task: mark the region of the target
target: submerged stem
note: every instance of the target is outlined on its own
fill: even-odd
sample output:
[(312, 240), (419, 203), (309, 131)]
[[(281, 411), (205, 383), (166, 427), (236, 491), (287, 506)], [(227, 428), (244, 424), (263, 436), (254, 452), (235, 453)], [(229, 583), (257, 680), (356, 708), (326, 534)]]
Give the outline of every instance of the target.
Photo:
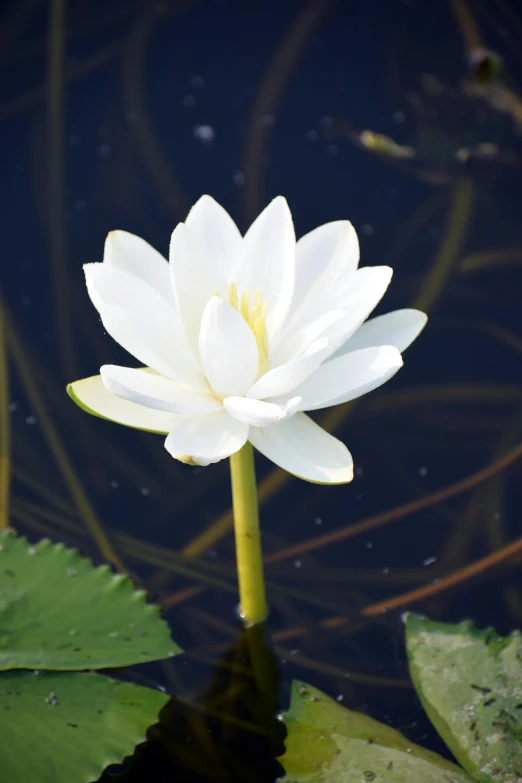
[(9, 402), (8, 396), (9, 390), (7, 346), (5, 336), (5, 321), (3, 307), (0, 301), (0, 530), (9, 527), (9, 499), (10, 477), (10, 423), (8, 406)]
[(234, 522), (241, 616), (247, 625), (254, 625), (265, 620), (268, 613), (266, 598), (260, 535), (258, 502), (253, 451), (252, 445), (248, 441), (241, 449), (230, 457), (230, 461)]

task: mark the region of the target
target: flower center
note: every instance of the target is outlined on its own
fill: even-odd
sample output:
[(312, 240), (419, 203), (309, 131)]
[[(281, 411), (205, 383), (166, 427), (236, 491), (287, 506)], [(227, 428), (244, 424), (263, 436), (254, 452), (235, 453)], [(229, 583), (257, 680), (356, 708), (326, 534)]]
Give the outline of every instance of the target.
[(241, 314), (251, 330), (255, 338), (259, 354), (259, 373), (262, 374), (268, 369), (268, 341), (266, 327), (266, 315), (268, 307), (268, 303), (262, 301), (262, 291), (260, 287), (255, 291), (252, 307), (250, 304), (250, 296), (251, 292), (250, 288), (245, 288), (239, 300), (236, 283), (231, 283), (229, 287), (229, 304), (237, 310)]

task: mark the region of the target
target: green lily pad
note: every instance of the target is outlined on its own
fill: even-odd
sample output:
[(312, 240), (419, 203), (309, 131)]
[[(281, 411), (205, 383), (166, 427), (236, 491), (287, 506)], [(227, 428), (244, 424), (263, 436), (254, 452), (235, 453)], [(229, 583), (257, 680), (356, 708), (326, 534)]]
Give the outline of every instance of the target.
[(2, 778), (7, 783), (22, 783), (36, 780), (40, 783), (90, 783), (97, 780), (105, 767), (113, 763), (118, 763), (133, 752), (135, 745), (144, 741), (147, 728), (156, 722), (158, 714), (169, 698), (157, 691), (132, 684), (116, 681), (102, 675), (79, 673), (57, 673), (43, 672), (37, 676), (30, 672), (12, 671), (0, 674), (0, 766)]
[(286, 753), (280, 760), (286, 772), (285, 783), (379, 783), (464, 783), (470, 783), (470, 778), (456, 766), (434, 753), (412, 743), (397, 731), (363, 714), (348, 710), (315, 688), (298, 682), (293, 683), (290, 711), (283, 717), (287, 726)]
[(522, 637), (518, 631), (503, 639), (492, 628), (485, 631), (478, 630), (469, 622), (453, 625), (442, 624), (411, 614), (406, 617), (407, 643), (411, 675), (417, 692), (432, 723), (460, 763), (481, 783), (519, 783), (522, 779)]
[(66, 670), (113, 668), (166, 658), (181, 651), (172, 641), (167, 624), (160, 617), (158, 608), (145, 603), (145, 592), (136, 591), (128, 577), (113, 574), (108, 566), (95, 567), (75, 551), (45, 540), (34, 546), (10, 533), (0, 533), (0, 671), (20, 668)]

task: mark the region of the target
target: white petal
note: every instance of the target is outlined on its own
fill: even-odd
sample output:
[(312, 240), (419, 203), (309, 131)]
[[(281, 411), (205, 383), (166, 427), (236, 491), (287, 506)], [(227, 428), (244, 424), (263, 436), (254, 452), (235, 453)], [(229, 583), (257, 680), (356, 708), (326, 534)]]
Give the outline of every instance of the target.
[(300, 401), (299, 397), (293, 398), (283, 405), (280, 405), (243, 397), (228, 397), (223, 400), (223, 405), (230, 415), (240, 421), (256, 427), (264, 427), (283, 420), (290, 417), (295, 412)]
[(176, 306), (170, 280), (168, 261), (146, 241), (139, 237), (126, 231), (116, 230), (109, 233), (105, 241), (104, 256), (104, 263), (112, 265), (140, 279), (161, 294), (171, 305)]
[(404, 309), (388, 313), (365, 322), (338, 350), (333, 358), (355, 350), (380, 345), (394, 345), (401, 353), (415, 340), (424, 327), (427, 321), (427, 316), (422, 312), (412, 309)]
[(200, 241), (201, 251), (206, 254), (209, 265), (217, 265), (226, 284), (232, 282), (231, 277), (232, 267), (236, 264), (242, 245), (242, 237), (235, 223), (225, 209), (221, 206), (209, 195), (203, 195), (191, 209), (186, 219), (185, 224), (193, 236), (198, 237)]
[(367, 348), (344, 355), (326, 362), (310, 377), (293, 391), (293, 395), (303, 397), (298, 407), (302, 410), (314, 410), (354, 399), (380, 386), (392, 377), (403, 364), (399, 351), (394, 346), (381, 346), (374, 348)]
[(350, 453), (343, 443), (328, 433), (303, 413), (298, 413), (293, 417), (269, 427), (261, 429), (250, 428), (249, 440), (258, 450), (280, 467), (295, 475), (308, 481), (324, 484), (340, 484), (350, 482), (353, 478), (353, 461)]
[(311, 305), (312, 299), (325, 295), (325, 289), (345, 278), (349, 278), (357, 268), (360, 254), (357, 235), (351, 223), (345, 220), (341, 220), (322, 225), (299, 239), (296, 248), (296, 280), (292, 311), (296, 312), (306, 303)]
[(267, 334), (271, 340), (285, 320), (293, 296), (295, 269), (295, 234), (291, 214), (286, 201), (283, 197), (277, 197), (268, 205), (251, 226), (244, 237), (241, 258), (233, 277), (237, 285), (239, 294), (247, 288), (254, 294), (257, 289), (261, 289), (263, 301), (268, 303), (267, 320)]
[(255, 380), (259, 367), (259, 354), (255, 338), (250, 328), (240, 313), (219, 297), (212, 297), (205, 308), (201, 322), (199, 349), (201, 364), (208, 382), (218, 397), (235, 396), (243, 396)]
[(179, 414), (212, 412), (222, 408), (221, 404), (214, 395), (195, 390), (167, 377), (148, 371), (112, 365), (104, 365), (100, 370), (103, 382), (108, 391), (122, 398), (143, 406), (162, 411)]
[(249, 429), (248, 425), (240, 422), (230, 416), (225, 410), (219, 412), (200, 415), (191, 415), (183, 418), (169, 434), (165, 442), (165, 447), (169, 453), (177, 459), (199, 465), (207, 465), (228, 457), (239, 450), (247, 440)]
[(328, 339), (320, 339), (311, 345), (302, 355), (268, 371), (248, 390), (247, 397), (254, 399), (264, 399), (268, 397), (276, 397), (290, 392), (301, 383), (317, 369), (327, 356), (328, 348)]
[(329, 327), (341, 320), (345, 317), (347, 311), (341, 310), (335, 310), (326, 312), (314, 321), (294, 332), (280, 338), (276, 347), (270, 350), (270, 362), (273, 366), (285, 363), (291, 359), (301, 355), (312, 343), (322, 336), (327, 331)]
[(206, 305), (211, 296), (215, 294), (228, 298), (228, 285), (214, 257), (209, 251), (205, 238), (194, 233), (183, 223), (179, 223), (172, 234), (170, 245), (170, 264), (172, 284), (178, 308), (187, 339), (193, 351), (197, 356), (199, 334), (202, 315)]
[(103, 263), (84, 265), (88, 292), (92, 301), (100, 315), (105, 329), (118, 343), (141, 363), (164, 375), (196, 388), (205, 388), (205, 382), (196, 360), (190, 350), (176, 312), (158, 293), (144, 282), (114, 266)]
[(165, 434), (171, 431), (180, 417), (173, 414), (147, 408), (117, 397), (105, 388), (101, 376), (97, 375), (67, 385), (67, 391), (69, 395), (79, 407), (91, 414), (123, 425), (147, 431)]
[(331, 327), (325, 333), (330, 343), (329, 353), (332, 354), (351, 337), (368, 316), (375, 308), (382, 298), (387, 289), (394, 271), (389, 267), (383, 266), (381, 267), (367, 267), (359, 269), (353, 277), (353, 281), (348, 292), (342, 299), (342, 307), (346, 312), (346, 316)]

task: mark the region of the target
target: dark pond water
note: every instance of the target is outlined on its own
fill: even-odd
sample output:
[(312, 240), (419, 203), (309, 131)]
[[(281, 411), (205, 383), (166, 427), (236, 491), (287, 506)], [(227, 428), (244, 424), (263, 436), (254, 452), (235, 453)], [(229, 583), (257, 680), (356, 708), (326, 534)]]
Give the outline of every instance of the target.
[[(451, 2), (447, 0), (285, 0), (71, 1), (66, 6), (63, 63), (60, 59), (60, 1), (50, 26), (49, 3), (24, 0), (3, 6), (1, 33), (2, 256), (0, 282), (8, 313), (11, 366), (9, 404), (13, 443), (11, 502), (13, 526), (35, 541), (43, 535), (75, 545), (97, 562), (105, 560), (86, 522), (96, 516), (119, 559), (164, 607), (174, 637), (187, 654), (162, 666), (136, 668), (129, 676), (208, 708), (209, 717), (172, 702), (157, 737), (125, 774), (125, 780), (272, 780), (277, 773), (269, 740), (229, 722), (227, 715), (260, 724), (275, 710), (273, 698), (262, 710), (246, 678), (218, 662), (247, 660), (235, 613), (237, 601), (227, 464), (195, 469), (177, 463), (164, 451), (162, 438), (121, 428), (85, 415), (65, 396), (65, 382), (97, 373), (101, 363), (126, 363), (126, 355), (104, 332), (84, 289), (82, 263), (100, 259), (106, 232), (117, 227), (141, 235), (166, 254), (172, 229), (202, 193), (212, 193), (244, 228), (274, 195), (287, 196), (299, 235), (324, 222), (349, 217), (359, 232), (363, 265), (392, 264), (396, 274), (379, 312), (415, 304), (431, 314), (427, 330), (409, 351), (399, 376), (355, 405), (326, 413), (327, 425), (350, 446), (356, 462), (356, 480), (346, 487), (320, 487), (283, 476), (261, 457), (258, 461), (265, 552), (280, 557), (267, 567), (274, 658), (279, 670), (278, 704), (285, 708), (292, 678), (307, 680), (340, 700), (404, 731), (411, 739), (442, 751), (409, 684), (400, 614), (409, 607), (446, 622), (469, 618), (505, 632), (522, 624), (520, 560), (504, 558), (494, 567), (484, 558), (520, 536), (520, 465), (514, 452), (522, 436), (522, 186), (522, 17), (516, 2)], [(363, 610), (428, 585), (432, 595), (399, 598), (389, 610), (365, 617)], [(430, 496), (471, 476), (466, 491)], [(304, 551), (290, 548), (316, 538)]]

